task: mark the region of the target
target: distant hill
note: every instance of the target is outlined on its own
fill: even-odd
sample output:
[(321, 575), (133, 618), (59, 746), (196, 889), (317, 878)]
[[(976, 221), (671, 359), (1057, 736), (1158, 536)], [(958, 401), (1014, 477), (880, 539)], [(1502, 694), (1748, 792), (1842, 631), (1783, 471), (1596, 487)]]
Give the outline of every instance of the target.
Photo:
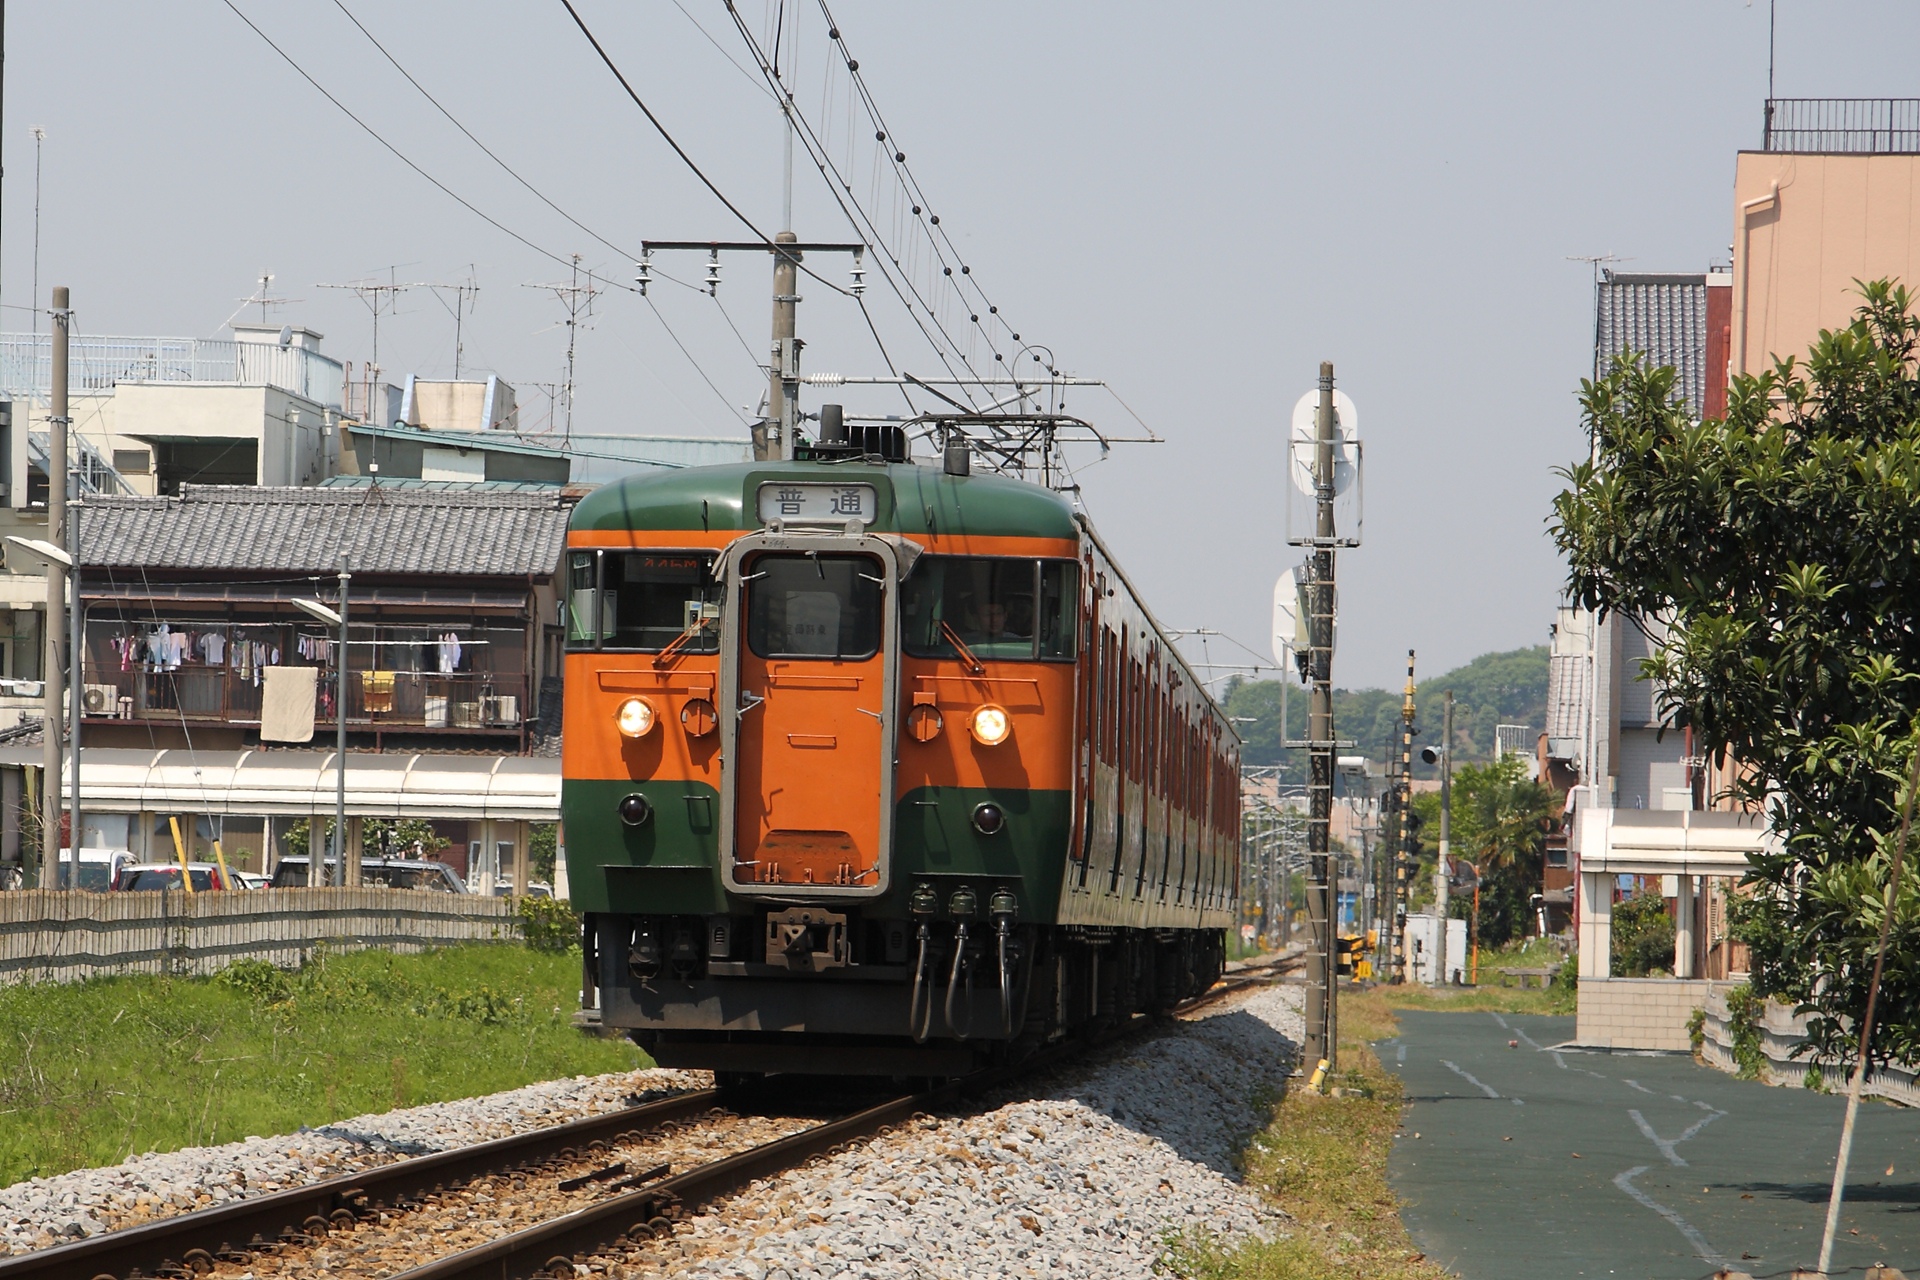
[[(1549, 652), (1545, 645), (1484, 655), (1457, 669), (1419, 681), (1416, 693), (1418, 746), (1440, 742), (1444, 692), (1450, 688), (1455, 694), (1455, 763), (1489, 760), (1493, 753), (1496, 723), (1523, 724), (1537, 732), (1544, 727)], [(1334, 694), (1335, 736), (1356, 742), (1352, 752), (1381, 763), (1399, 761), (1402, 690), (1336, 690)], [(1236, 726), (1245, 740), (1244, 761), (1250, 764), (1288, 764), (1287, 779), (1305, 783), (1305, 752), (1281, 750), (1280, 717), (1281, 687), (1278, 681), (1237, 682), (1226, 694), (1229, 715), (1251, 719)], [(1305, 739), (1309, 696), (1304, 686), (1295, 681), (1287, 692), (1288, 739)], [(1416, 762), (1416, 776), (1431, 776), (1435, 771)]]

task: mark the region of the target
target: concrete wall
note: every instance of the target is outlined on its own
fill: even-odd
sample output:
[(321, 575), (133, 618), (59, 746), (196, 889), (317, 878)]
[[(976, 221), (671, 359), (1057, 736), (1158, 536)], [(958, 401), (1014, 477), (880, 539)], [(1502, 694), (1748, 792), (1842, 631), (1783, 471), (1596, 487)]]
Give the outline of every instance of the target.
[(1688, 1052), (1692, 1049), (1686, 1024), (1694, 1011), (1704, 1006), (1712, 990), (1728, 985), (1701, 980), (1646, 978), (1581, 979), (1578, 985), (1577, 1042), (1590, 1047)]
[(1820, 330), (1846, 324), (1860, 301), (1853, 281), (1892, 277), (1913, 284), (1920, 281), (1920, 155), (1742, 153), (1738, 156), (1734, 192), (1734, 288), (1731, 362), (1735, 373), (1757, 373), (1771, 367), (1774, 354), (1804, 356)]

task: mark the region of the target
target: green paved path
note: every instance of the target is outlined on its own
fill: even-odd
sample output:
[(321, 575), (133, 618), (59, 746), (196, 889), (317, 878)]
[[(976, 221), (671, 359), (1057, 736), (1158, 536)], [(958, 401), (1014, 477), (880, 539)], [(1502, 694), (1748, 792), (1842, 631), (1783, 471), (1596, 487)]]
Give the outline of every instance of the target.
[[(1761, 1276), (1815, 1263), (1845, 1100), (1738, 1080), (1679, 1056), (1552, 1052), (1573, 1034), (1573, 1018), (1399, 1011), (1402, 1036), (1376, 1045), (1383, 1063), (1403, 1076), (1410, 1106), (1390, 1160), (1390, 1179), (1406, 1206), (1404, 1218), (1419, 1248), (1468, 1280), (1614, 1276), (1669, 1280), (1708, 1276), (1721, 1264)], [(1920, 1112), (1868, 1101), (1861, 1108), (1834, 1274), (1853, 1274), (1878, 1261), (1920, 1274)]]

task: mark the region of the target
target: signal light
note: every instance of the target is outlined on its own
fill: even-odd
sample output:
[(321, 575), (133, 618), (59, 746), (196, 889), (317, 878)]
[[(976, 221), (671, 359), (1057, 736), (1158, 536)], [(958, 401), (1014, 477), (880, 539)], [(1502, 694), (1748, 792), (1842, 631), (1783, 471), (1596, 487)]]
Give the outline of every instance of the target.
[(629, 826), (638, 827), (646, 823), (652, 815), (653, 807), (644, 795), (636, 792), (626, 796), (618, 803), (618, 811), (622, 822)]

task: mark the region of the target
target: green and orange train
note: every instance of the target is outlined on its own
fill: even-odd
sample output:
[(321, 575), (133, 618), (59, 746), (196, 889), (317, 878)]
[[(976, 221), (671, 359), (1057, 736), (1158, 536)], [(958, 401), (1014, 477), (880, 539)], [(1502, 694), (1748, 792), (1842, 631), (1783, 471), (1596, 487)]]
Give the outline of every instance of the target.
[(1185, 999), (1217, 978), (1238, 894), (1238, 737), (1080, 514), (1048, 488), (971, 470), (962, 444), (931, 465), (912, 463), (897, 428), (868, 429), (851, 441), (804, 447), (798, 460), (648, 473), (598, 489), (578, 504), (569, 532), (563, 810), (572, 901), (584, 914), (584, 1003), (606, 1027), (626, 1030), (664, 1065), (706, 1067), (733, 1078), (773, 1072), (947, 1076)]

